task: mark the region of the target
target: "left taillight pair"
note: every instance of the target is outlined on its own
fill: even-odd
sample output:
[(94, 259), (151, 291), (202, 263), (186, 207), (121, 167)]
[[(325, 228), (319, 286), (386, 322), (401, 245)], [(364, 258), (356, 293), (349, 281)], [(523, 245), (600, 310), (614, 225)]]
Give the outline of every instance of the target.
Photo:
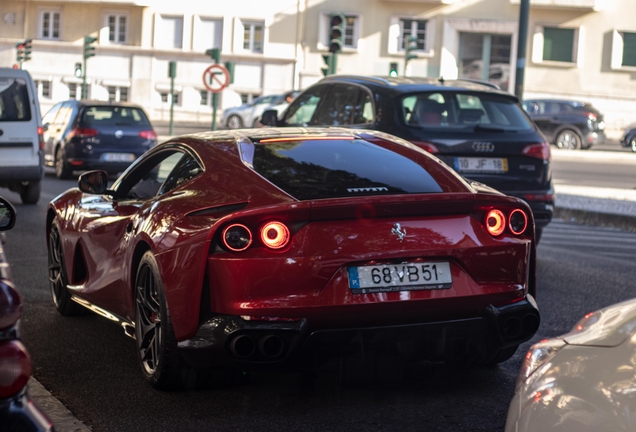
[[(273, 250), (278, 250), (287, 246), (291, 239), (289, 228), (284, 223), (277, 221), (270, 221), (261, 225), (258, 229), (258, 237), (261, 243), (266, 247)], [(228, 225), (222, 232), (221, 239), (224, 246), (231, 251), (236, 252), (244, 251), (252, 245), (253, 241), (252, 231), (245, 225), (237, 223)]]
[(492, 236), (496, 237), (501, 235), (505, 232), (506, 228), (514, 235), (521, 235), (526, 231), (528, 224), (528, 218), (525, 212), (520, 209), (514, 209), (507, 214), (503, 210), (497, 209), (491, 209), (486, 214), (485, 221), (486, 229)]

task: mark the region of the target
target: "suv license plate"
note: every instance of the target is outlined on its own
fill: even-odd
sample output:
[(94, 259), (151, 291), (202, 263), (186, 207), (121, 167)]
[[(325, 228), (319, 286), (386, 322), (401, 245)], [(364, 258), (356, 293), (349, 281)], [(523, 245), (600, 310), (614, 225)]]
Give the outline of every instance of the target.
[(135, 155), (131, 153), (105, 153), (101, 156), (103, 160), (109, 162), (131, 162), (135, 160)]
[(508, 171), (508, 163), (506, 158), (468, 158), (456, 157), (454, 160), (454, 170), (461, 173), (504, 173)]
[(435, 289), (444, 289), (452, 287), (452, 279), (449, 262), (420, 262), (416, 263), (410, 263), (349, 267), (348, 272), (350, 289), (355, 293), (367, 293)]

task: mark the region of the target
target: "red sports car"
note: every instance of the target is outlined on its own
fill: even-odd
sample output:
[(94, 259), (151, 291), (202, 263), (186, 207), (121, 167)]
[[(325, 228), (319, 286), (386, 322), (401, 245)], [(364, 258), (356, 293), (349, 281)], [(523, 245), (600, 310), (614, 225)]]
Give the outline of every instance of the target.
[(355, 350), (387, 349), (411, 358), (436, 360), (461, 359), (487, 365), (504, 361), (537, 330), (540, 318), (535, 301), (535, 250), (533, 213), (525, 202), (462, 178), (437, 158), (404, 140), (379, 132), (344, 129), (269, 129), (215, 132), (177, 137), (156, 146), (136, 161), (108, 189), (106, 172), (84, 172), (77, 187), (52, 200), (47, 213), (50, 288), (56, 309), (64, 315), (76, 314), (85, 307), (121, 324), (127, 334), (135, 339), (142, 370), (149, 383), (161, 389), (181, 386), (183, 377), (204, 368), (238, 365), (277, 364), (303, 359), (305, 353), (340, 353)]

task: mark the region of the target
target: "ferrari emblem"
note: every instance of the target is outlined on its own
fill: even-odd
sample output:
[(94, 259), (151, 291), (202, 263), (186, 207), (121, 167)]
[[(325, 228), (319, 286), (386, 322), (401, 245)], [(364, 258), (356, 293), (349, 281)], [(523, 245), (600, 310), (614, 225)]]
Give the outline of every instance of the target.
[(401, 225), (399, 223), (395, 223), (391, 231), (392, 234), (396, 235), (399, 241), (402, 242), (406, 236), (407, 233), (405, 229), (402, 229)]

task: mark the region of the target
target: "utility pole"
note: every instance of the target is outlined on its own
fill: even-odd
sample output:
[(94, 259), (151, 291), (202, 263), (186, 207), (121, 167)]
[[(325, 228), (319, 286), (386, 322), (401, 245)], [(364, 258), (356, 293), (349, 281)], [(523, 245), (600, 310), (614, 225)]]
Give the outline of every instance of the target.
[(523, 99), (524, 81), (526, 62), (527, 40), (529, 13), (530, 0), (520, 0), (519, 29), (518, 39), (517, 56), (515, 82), (514, 94), (521, 100)]
[(171, 137), (174, 133), (173, 132), (173, 120), (174, 98), (174, 80), (176, 76), (176, 61), (169, 61), (168, 77), (170, 78), (170, 101), (169, 134)]

